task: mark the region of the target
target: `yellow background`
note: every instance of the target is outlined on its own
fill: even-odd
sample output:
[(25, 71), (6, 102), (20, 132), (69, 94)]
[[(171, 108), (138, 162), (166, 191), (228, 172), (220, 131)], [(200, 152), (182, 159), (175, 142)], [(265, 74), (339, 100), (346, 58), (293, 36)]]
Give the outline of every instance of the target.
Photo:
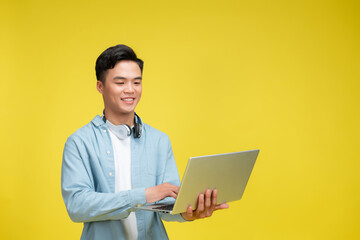
[(0, 239), (79, 239), (83, 225), (70, 222), (61, 196), (60, 177), (63, 146), (68, 136), (102, 111), (102, 97), (97, 91), (94, 67), (97, 56), (108, 47), (120, 43), (129, 44), (145, 62), (142, 100), (136, 110), (145, 122), (167, 133), (170, 137), (181, 177), (189, 157), (259, 148), (260, 154), (242, 200), (230, 204), (230, 209), (215, 213), (212, 218), (185, 224), (165, 223), (170, 239), (360, 239), (360, 168), (359, 157), (360, 83), (360, 5), (358, 1), (331, 0), (323, 1), (250, 1), (119, 1), (1, 1), (0, 9), (1, 136), (0, 167)]

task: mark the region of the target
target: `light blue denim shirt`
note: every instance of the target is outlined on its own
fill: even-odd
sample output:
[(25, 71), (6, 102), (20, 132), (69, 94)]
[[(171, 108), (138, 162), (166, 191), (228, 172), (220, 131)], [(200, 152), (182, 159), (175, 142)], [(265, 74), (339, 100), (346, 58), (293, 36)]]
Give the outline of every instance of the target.
[[(107, 128), (102, 118), (97, 115), (91, 122), (78, 130), (68, 138), (64, 148), (61, 179), (62, 195), (70, 218), (75, 222), (84, 222), (84, 226), (81, 239), (92, 240), (100, 240), (125, 239), (123, 226), (119, 220), (127, 217), (136, 206), (146, 204), (145, 189), (166, 182), (180, 186), (180, 181), (170, 141), (167, 135), (146, 124), (142, 124), (142, 135), (139, 139), (131, 137), (131, 169), (132, 189), (115, 193), (115, 165), (111, 139)], [(166, 221), (185, 221), (179, 214), (175, 215), (165, 214), (146, 211), (136, 211), (138, 239), (168, 239), (166, 232), (160, 217)]]

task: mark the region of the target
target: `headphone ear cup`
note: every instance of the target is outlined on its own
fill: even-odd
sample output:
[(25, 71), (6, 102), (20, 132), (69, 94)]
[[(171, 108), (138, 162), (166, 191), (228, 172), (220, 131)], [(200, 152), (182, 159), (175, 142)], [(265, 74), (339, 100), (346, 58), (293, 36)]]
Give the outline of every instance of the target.
[(140, 117), (135, 113), (134, 125), (133, 130), (134, 138), (140, 138), (142, 134), (142, 123)]
[(139, 123), (135, 123), (134, 130), (134, 138), (139, 138), (140, 137), (139, 130), (139, 126), (140, 124)]

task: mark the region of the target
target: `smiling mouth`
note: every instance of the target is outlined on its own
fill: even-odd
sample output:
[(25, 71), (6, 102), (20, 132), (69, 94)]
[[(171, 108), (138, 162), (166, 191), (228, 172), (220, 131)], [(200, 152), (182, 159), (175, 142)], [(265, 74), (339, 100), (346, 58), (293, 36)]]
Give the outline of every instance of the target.
[(127, 102), (128, 103), (132, 103), (133, 102), (135, 98), (121, 98), (121, 100)]

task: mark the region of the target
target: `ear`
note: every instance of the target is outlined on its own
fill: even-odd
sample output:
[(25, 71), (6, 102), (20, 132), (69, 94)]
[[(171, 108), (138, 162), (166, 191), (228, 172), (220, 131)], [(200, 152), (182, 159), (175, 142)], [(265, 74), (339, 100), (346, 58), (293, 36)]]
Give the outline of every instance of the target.
[(99, 92), (99, 93), (103, 94), (103, 90), (104, 86), (102, 82), (101, 81), (97, 81), (97, 89)]

